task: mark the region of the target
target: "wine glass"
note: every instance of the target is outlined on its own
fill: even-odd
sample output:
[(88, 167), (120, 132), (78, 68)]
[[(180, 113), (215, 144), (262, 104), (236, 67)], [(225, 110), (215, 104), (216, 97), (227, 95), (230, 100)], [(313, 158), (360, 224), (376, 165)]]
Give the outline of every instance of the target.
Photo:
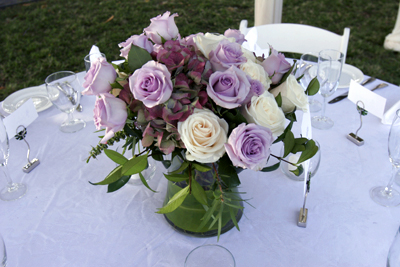
[(60, 129), (63, 132), (68, 133), (72, 133), (80, 130), (84, 128), (86, 124), (82, 119), (73, 119), (73, 113), (79, 104), (81, 95), (79, 91), (75, 89), (79, 86), (75, 73), (70, 71), (62, 71), (51, 74), (45, 80), (47, 92), (50, 100), (59, 110), (68, 114), (68, 119), (61, 124)]
[(9, 141), (6, 129), (2, 119), (0, 116), (0, 165), (5, 175), (7, 183), (6, 187), (0, 191), (0, 199), (5, 201), (9, 201), (18, 199), (25, 195), (27, 188), (26, 184), (18, 183), (14, 183), (10, 177), (9, 172), (7, 165), (8, 160), (9, 156)]
[(389, 207), (396, 206), (400, 204), (400, 193), (392, 188), (395, 178), (400, 166), (400, 109), (397, 110), (390, 129), (388, 140), (388, 145), (389, 159), (392, 164), (392, 173), (391, 178), (389, 182), (386, 186), (379, 186), (375, 187), (370, 190), (370, 195), (373, 200), (377, 203), (383, 206)]
[(323, 130), (329, 129), (333, 127), (334, 123), (331, 119), (325, 116), (325, 111), (326, 107), (327, 97), (331, 96), (336, 90), (338, 86), (344, 61), (344, 54), (336, 50), (331, 49), (327, 49), (319, 52), (318, 59), (318, 69), (317, 74), (318, 80), (320, 84), (320, 88), (319, 92), (324, 98), (321, 115), (312, 117), (311, 121), (312, 127)]
[(3, 239), (0, 233), (0, 267), (5, 267), (7, 264), (7, 256), (5, 244)]
[[(297, 181), (304, 181), (305, 175), (302, 164), (300, 168), (300, 173), (299, 175), (295, 175), (292, 171), (296, 170), (297, 167), (294, 166), (289, 163), (285, 162), (288, 161), (292, 163), (297, 163), (297, 162), (300, 157), (300, 153), (299, 153), (294, 154), (290, 153), (283, 159), (287, 161), (281, 161), (280, 166), (281, 170), (286, 176), (292, 180)], [(319, 143), (315, 140), (314, 140), (317, 147), (318, 147), (318, 151), (317, 152), (313, 157), (309, 159), (309, 167), (308, 171), (310, 180), (315, 175), (319, 167), (321, 158), (321, 148)], [(284, 152), (284, 147), (282, 147), (281, 156), (283, 156)]]
[(207, 244), (198, 247), (192, 250), (188, 255), (185, 261), (184, 267), (200, 267), (204, 266), (211, 267), (235, 267), (236, 265), (235, 260), (233, 256), (229, 250), (219, 245), (213, 244)]
[[(300, 78), (300, 83), (303, 87), (305, 91), (306, 90), (310, 82), (313, 78), (317, 76), (318, 62), (318, 54), (309, 52), (304, 54), (300, 57), (300, 60), (298, 65), (299, 67), (296, 73), (296, 76), (299, 77), (303, 75), (301, 79)], [(308, 96), (308, 99), (310, 112), (317, 112), (321, 110), (321, 104), (319, 101), (314, 99), (314, 96)]]
[(389, 250), (387, 258), (387, 267), (400, 267), (400, 227), (397, 231), (394, 239)]

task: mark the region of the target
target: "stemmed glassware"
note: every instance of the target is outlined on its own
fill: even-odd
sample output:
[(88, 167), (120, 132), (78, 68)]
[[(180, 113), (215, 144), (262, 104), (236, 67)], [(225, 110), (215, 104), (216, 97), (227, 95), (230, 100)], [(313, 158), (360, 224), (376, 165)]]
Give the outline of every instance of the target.
[(329, 118), (325, 116), (325, 111), (326, 107), (327, 97), (331, 96), (336, 90), (338, 86), (344, 61), (344, 55), (340, 52), (336, 50), (331, 49), (327, 49), (319, 52), (318, 59), (318, 69), (317, 74), (318, 80), (320, 84), (320, 93), (324, 98), (321, 115), (312, 117), (311, 122), (313, 127), (321, 130), (330, 129), (335, 123)]
[(79, 104), (81, 95), (80, 91), (74, 89), (79, 86), (78, 82), (76, 78), (76, 74), (70, 71), (61, 71), (52, 74), (48, 76), (45, 80), (47, 92), (50, 100), (59, 110), (68, 114), (68, 119), (61, 124), (60, 129), (62, 132), (71, 133), (78, 131), (84, 128), (86, 124), (82, 119), (73, 119), (73, 113)]
[[(297, 77), (303, 76), (300, 80), (302, 87), (306, 90), (311, 80), (316, 76), (317, 76), (318, 62), (318, 54), (309, 52), (302, 55), (298, 64), (298, 67), (296, 74)], [(314, 99), (314, 96), (308, 96), (308, 99), (310, 112), (317, 112), (321, 110), (321, 104), (318, 100)]]
[(0, 199), (5, 201), (9, 201), (18, 199), (25, 195), (27, 188), (26, 184), (20, 183), (14, 183), (10, 177), (9, 172), (7, 165), (8, 160), (9, 156), (9, 141), (6, 129), (2, 118), (0, 118), (0, 165), (3, 171), (6, 178), (7, 184), (5, 188), (0, 191)]
[(393, 120), (390, 130), (388, 140), (388, 145), (389, 159), (392, 164), (392, 174), (391, 178), (389, 182), (386, 186), (379, 186), (375, 187), (370, 190), (370, 195), (373, 200), (380, 205), (389, 207), (396, 206), (400, 204), (400, 193), (392, 188), (396, 175), (399, 170), (400, 164), (400, 110), (397, 110), (396, 114)]
[(0, 267), (6, 267), (7, 263), (7, 256), (5, 244), (3, 239), (2, 238), (1, 233), (0, 236)]

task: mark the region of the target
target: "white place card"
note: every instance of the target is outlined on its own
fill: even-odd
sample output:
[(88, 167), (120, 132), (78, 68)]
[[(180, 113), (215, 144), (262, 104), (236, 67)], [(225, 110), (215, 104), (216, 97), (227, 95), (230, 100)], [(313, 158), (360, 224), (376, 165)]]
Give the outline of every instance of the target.
[(22, 125), (26, 128), (38, 117), (38, 114), (33, 103), (32, 99), (28, 99), (28, 100), (12, 113), (10, 115), (3, 119), (7, 132), (8, 136), (10, 140), (16, 135), (16, 131), (19, 126)]
[[(364, 109), (370, 113), (382, 119), (385, 110), (386, 100), (385, 98), (367, 89), (353, 80), (351, 80), (349, 90), (348, 99), (355, 103), (356, 105), (357, 101), (362, 101), (364, 105)], [(359, 106), (362, 107), (362, 105)]]

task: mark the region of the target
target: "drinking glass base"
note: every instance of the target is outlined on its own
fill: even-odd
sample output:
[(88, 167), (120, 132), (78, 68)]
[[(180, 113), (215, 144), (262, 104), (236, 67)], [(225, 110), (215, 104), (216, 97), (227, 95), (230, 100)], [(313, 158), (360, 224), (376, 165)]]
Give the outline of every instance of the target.
[(330, 118), (323, 116), (313, 116), (311, 120), (312, 127), (323, 130), (325, 130), (329, 129), (333, 127), (334, 123)]
[(26, 194), (27, 190), (27, 186), (25, 184), (17, 183), (13, 183), (11, 187), (7, 187), (3, 188), (0, 192), (0, 199), (4, 201), (9, 201), (16, 200), (22, 197)]
[(322, 105), (319, 101), (312, 99), (310, 100), (309, 101), (309, 108), (311, 113), (314, 113), (320, 111), (322, 109)]
[(391, 207), (398, 206), (400, 203), (400, 194), (397, 190), (392, 189), (390, 193), (387, 193), (386, 188), (385, 186), (379, 186), (372, 188), (370, 191), (370, 195), (372, 199), (373, 200), (378, 204), (387, 207)]
[(82, 129), (86, 126), (86, 124), (83, 120), (79, 119), (75, 119), (71, 121), (67, 121), (61, 124), (60, 129), (62, 132), (67, 133), (73, 133), (78, 131)]

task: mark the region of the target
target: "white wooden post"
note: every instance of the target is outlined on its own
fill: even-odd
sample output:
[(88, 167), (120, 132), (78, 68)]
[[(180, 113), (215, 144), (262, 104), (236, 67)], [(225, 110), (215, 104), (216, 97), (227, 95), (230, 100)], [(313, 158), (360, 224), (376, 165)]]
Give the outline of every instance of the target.
[(400, 51), (400, 5), (399, 8), (395, 25), (395, 27), (392, 32), (392, 33), (386, 36), (384, 43), (384, 48), (390, 50)]
[(255, 26), (266, 24), (279, 23), (281, 23), (282, 14), (282, 10), (283, 0), (255, 0)]

